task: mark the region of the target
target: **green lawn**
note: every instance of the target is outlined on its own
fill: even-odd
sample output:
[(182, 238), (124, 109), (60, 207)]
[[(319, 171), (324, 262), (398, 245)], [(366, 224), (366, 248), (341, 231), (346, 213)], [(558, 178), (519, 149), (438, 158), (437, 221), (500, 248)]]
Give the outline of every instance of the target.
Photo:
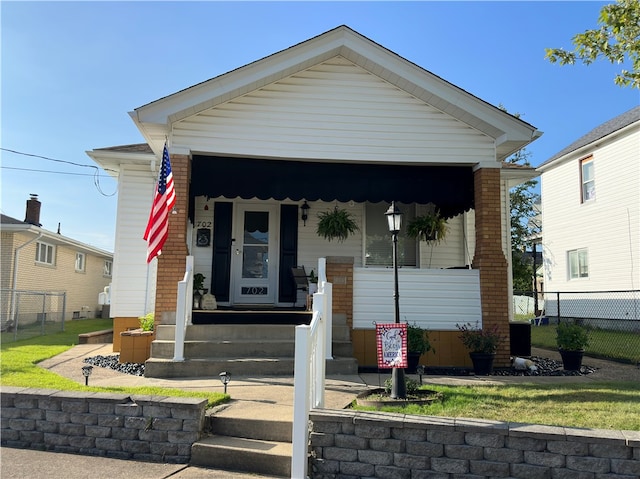
[(78, 343), (78, 334), (86, 332), (108, 329), (112, 328), (112, 321), (108, 319), (85, 319), (65, 322), (65, 331), (9, 343), (3, 342), (0, 348), (0, 384), (4, 386), (12, 386), (67, 390), (104, 391), (125, 393), (182, 397), (188, 396), (206, 398), (211, 406), (227, 401), (230, 396), (214, 392), (189, 392), (171, 388), (144, 387), (140, 388), (125, 388), (113, 387), (105, 388), (87, 387), (37, 366), (40, 362), (62, 353)]
[[(640, 333), (612, 331), (593, 329), (589, 333), (589, 345), (584, 352), (588, 355), (614, 360), (627, 363), (636, 364), (640, 364)], [(551, 349), (557, 349), (556, 344), (556, 325), (546, 325), (544, 326), (532, 326), (531, 331), (531, 342), (533, 346)]]

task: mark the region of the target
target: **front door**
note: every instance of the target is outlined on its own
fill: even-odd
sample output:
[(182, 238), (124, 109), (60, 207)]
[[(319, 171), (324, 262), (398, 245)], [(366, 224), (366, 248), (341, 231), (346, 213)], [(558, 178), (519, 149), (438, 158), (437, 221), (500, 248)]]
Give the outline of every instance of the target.
[(239, 204), (237, 210), (235, 240), (233, 247), (233, 304), (275, 304), (277, 281), (278, 250), (276, 246), (277, 216), (277, 209), (276, 205)]

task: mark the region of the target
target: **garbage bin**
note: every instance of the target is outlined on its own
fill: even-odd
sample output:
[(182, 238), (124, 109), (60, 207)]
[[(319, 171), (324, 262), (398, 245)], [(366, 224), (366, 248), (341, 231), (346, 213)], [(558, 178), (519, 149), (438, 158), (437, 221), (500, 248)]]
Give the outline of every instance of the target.
[(522, 322), (510, 322), (510, 355), (515, 356), (526, 357), (531, 356), (531, 324), (528, 322)]

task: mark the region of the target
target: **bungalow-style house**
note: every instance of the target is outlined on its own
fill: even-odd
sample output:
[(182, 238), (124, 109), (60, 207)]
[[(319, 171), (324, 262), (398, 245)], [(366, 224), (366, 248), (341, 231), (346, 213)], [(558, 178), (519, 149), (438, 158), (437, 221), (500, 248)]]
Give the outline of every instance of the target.
[[(505, 159), (541, 135), (535, 127), (451, 84), (343, 25), (295, 46), (135, 109), (130, 114), (147, 144), (95, 149), (87, 154), (107, 171), (117, 171), (119, 190), (111, 312), (118, 328), (131, 327), (143, 313), (155, 311), (156, 324), (169, 325), (175, 319), (177, 283), (184, 277), (186, 255), (194, 256), (194, 272), (205, 275), (204, 287), (215, 296), (218, 311), (193, 311), (192, 332), (187, 331), (187, 341), (208, 338), (207, 324), (225, 322), (247, 331), (246, 322), (285, 323), (280, 316), (264, 314), (252, 321), (243, 314), (220, 319), (223, 311), (297, 309), (305, 305), (306, 293), (298, 289), (291, 270), (295, 266), (317, 274), (318, 258), (326, 258), (328, 281), (333, 284), (333, 317), (347, 329), (346, 337), (360, 366), (376, 366), (375, 323), (394, 322), (392, 243), (384, 214), (393, 200), (402, 209), (405, 224), (415, 216), (434, 210), (448, 220), (446, 238), (439, 243), (420, 241), (407, 237), (404, 227), (399, 236), (399, 291), (401, 320), (427, 328), (436, 353), (424, 358), (427, 364), (456, 366), (471, 364), (458, 336), (457, 324), (497, 325), (506, 336), (512, 316), (508, 188), (536, 175), (532, 169), (504, 164)], [(165, 142), (169, 149), (177, 202), (169, 221), (169, 237), (158, 260), (146, 265), (146, 243), (142, 240)], [(359, 228), (344, 241), (328, 241), (317, 234), (318, 213), (347, 210)], [(509, 364), (508, 341), (497, 354), (495, 365)], [(167, 360), (158, 339), (152, 348), (152, 359)], [(222, 347), (221, 342), (208, 344), (209, 352)], [(243, 347), (237, 345), (228, 357), (240, 354)], [(195, 374), (191, 368), (180, 374)]]
[(3, 331), (12, 329), (17, 324), (19, 330), (36, 322), (69, 320), (101, 316), (104, 309), (99, 300), (100, 295), (110, 283), (112, 278), (113, 254), (43, 228), (40, 222), (41, 202), (33, 195), (26, 201), (26, 213), (24, 221), (1, 214), (0, 257), (0, 286), (2, 290), (0, 323)]
[(572, 143), (536, 168), (541, 174), (541, 191), (542, 205), (544, 286), (546, 293), (545, 313), (550, 316), (557, 316), (557, 295), (552, 293), (560, 292), (561, 315), (566, 316), (608, 320), (598, 322), (598, 326), (636, 330), (640, 317), (640, 105), (597, 127)]

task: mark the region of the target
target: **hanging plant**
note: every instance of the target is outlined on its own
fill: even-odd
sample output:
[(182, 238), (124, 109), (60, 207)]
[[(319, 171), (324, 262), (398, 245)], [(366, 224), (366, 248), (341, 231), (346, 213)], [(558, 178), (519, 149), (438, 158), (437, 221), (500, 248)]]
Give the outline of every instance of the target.
[(360, 229), (349, 212), (336, 206), (333, 211), (321, 212), (317, 215), (319, 220), (317, 227), (317, 234), (329, 241), (336, 238), (340, 243), (347, 239), (349, 235), (354, 233)]
[(415, 218), (408, 223), (407, 228), (407, 233), (409, 237), (428, 242), (440, 243), (445, 238), (447, 231), (447, 221), (439, 215), (439, 212), (436, 212), (415, 217)]

